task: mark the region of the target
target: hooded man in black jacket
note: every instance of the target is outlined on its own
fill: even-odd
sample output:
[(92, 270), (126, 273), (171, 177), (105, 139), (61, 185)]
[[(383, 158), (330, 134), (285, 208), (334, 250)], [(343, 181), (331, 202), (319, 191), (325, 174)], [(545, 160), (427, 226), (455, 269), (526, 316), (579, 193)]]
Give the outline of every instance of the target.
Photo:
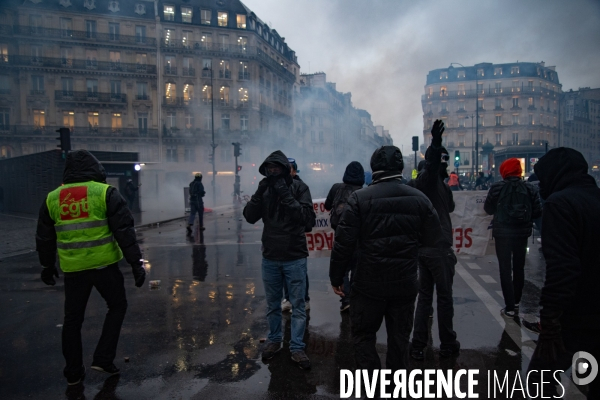
[[(529, 366), (529, 370), (567, 370), (576, 352), (587, 352), (600, 362), (600, 298), (598, 287), (600, 280), (600, 269), (598, 252), (600, 217), (600, 191), (593, 177), (588, 174), (588, 165), (581, 153), (573, 149), (562, 147), (548, 151), (533, 168), (539, 180), (539, 190), (541, 197), (545, 200), (542, 221), (543, 252), (546, 263), (546, 275), (540, 301), (540, 332), (537, 346)], [(600, 399), (600, 378), (596, 377), (589, 386), (588, 399)], [(573, 377), (576, 384), (587, 384), (579, 379), (578, 368), (573, 366)], [(579, 354), (577, 358), (586, 358), (590, 366), (589, 358)], [(528, 382), (541, 382), (530, 378)]]
[(379, 356), (376, 350), (376, 335), (385, 316), (388, 341), (386, 368), (395, 370), (408, 368), (408, 346), (413, 324), (414, 305), (418, 290), (417, 274), (419, 246), (435, 246), (441, 235), (440, 221), (431, 203), (423, 193), (402, 183), (400, 179), (404, 165), (400, 150), (394, 146), (382, 146), (375, 151), (370, 162), (373, 173), (373, 181), (370, 186), (354, 192), (350, 196), (336, 231), (336, 238), (330, 262), (330, 281), (336, 295), (343, 295), (343, 278), (348, 265), (358, 248), (358, 259), (350, 297), (350, 317), (357, 369), (366, 369), (370, 371), (381, 368)]
[(267, 318), (269, 326), (268, 341), (261, 356), (265, 360), (271, 359), (280, 349), (283, 338), (281, 326), (282, 313), (281, 300), (284, 279), (286, 281), (292, 306), (290, 350), (294, 361), (303, 369), (310, 369), (310, 362), (304, 351), (305, 346), (303, 339), (306, 323), (305, 296), (308, 249), (306, 241), (305, 228), (313, 225), (316, 218), (309, 188), (299, 180), (294, 180), (290, 174), (290, 165), (286, 156), (279, 150), (269, 155), (258, 170), (265, 178), (260, 181), (257, 190), (243, 210), (243, 214), (247, 222), (253, 224), (262, 219), (264, 224), (262, 239), (262, 274), (267, 303)]
[[(107, 225), (128, 263), (132, 268), (136, 286), (141, 287), (145, 279), (145, 270), (143, 266), (142, 256), (136, 237), (133, 217), (124, 200), (116, 188), (108, 187), (105, 194), (106, 209), (103, 220), (56, 225), (60, 222), (54, 220), (48, 206), (49, 201), (44, 202), (39, 213), (36, 236), (36, 247), (42, 267), (41, 280), (48, 285), (55, 285), (58, 274), (55, 264), (58, 245), (65, 249), (65, 243), (59, 240), (57, 232), (70, 232), (76, 249), (83, 246), (88, 249), (89, 256), (80, 256), (81, 262), (73, 268), (75, 272), (64, 272), (65, 313), (62, 335), (62, 348), (66, 363), (64, 373), (69, 385), (77, 384), (86, 376), (82, 358), (81, 329), (87, 302), (94, 286), (107, 303), (108, 309), (100, 339), (94, 353), (92, 369), (114, 375), (119, 373), (119, 369), (113, 364), (121, 328), (127, 308), (127, 303), (123, 276), (116, 262), (110, 265), (93, 266), (96, 249), (103, 246), (91, 246), (95, 242), (89, 241), (88, 234)], [(106, 183), (106, 174), (104, 168), (92, 154), (85, 150), (73, 151), (67, 155), (63, 179), (63, 185), (92, 182)], [(92, 214), (96, 205), (91, 196), (87, 203), (86, 213)], [(68, 223), (77, 221), (67, 216)], [(59, 256), (62, 268), (63, 258)]]
[[(348, 197), (342, 198), (363, 187), (365, 182), (364, 168), (358, 161), (352, 161), (346, 168), (343, 178), (343, 182), (334, 184), (328, 194), (324, 206), (327, 211), (331, 211), (331, 227), (335, 230), (337, 227), (337, 222), (347, 202)], [(342, 313), (350, 308), (350, 281), (349, 277), (350, 271), (354, 269), (357, 261), (357, 256), (356, 254), (348, 266), (344, 276), (343, 286), (345, 295), (340, 298), (341, 303), (340, 310)], [(336, 200), (342, 204), (333, 204)]]
[(417, 178), (410, 181), (409, 185), (418, 189), (426, 195), (436, 210), (440, 221), (443, 234), (434, 247), (421, 247), (419, 257), (419, 294), (415, 318), (411, 356), (418, 360), (424, 360), (424, 350), (428, 342), (428, 321), (432, 309), (434, 286), (437, 296), (437, 313), (440, 342), (440, 357), (448, 357), (459, 354), (460, 344), (456, 339), (456, 333), (453, 329), (453, 317), (454, 313), (452, 292), (453, 280), (457, 260), (453, 250), (452, 227), (450, 213), (454, 211), (455, 205), (452, 192), (444, 180), (448, 176), (447, 171), (449, 156), (448, 152), (442, 145), (442, 135), (445, 129), (442, 121), (436, 120), (432, 128), (432, 143), (426, 151), (424, 165), (420, 165), (420, 171)]

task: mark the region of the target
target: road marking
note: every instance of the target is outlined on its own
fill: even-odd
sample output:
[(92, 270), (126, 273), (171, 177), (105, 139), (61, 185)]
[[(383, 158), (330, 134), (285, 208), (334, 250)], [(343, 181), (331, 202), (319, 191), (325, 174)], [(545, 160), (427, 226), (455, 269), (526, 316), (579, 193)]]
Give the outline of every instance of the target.
[(503, 297), (503, 292), (501, 290), (497, 290), (496, 292), (499, 296)]
[(477, 264), (475, 263), (466, 263), (469, 268), (472, 269), (478, 270), (482, 268)]
[(482, 280), (486, 283), (497, 283), (497, 282), (494, 278), (489, 275), (479, 275)]

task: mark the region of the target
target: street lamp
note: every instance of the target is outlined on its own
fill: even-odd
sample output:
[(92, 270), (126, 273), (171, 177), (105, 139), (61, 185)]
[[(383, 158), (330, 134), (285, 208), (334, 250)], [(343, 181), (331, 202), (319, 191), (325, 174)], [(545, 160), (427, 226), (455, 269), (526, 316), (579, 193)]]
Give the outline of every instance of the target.
[(214, 124), (214, 94), (213, 75), (212, 62), (209, 69), (208, 65), (202, 69), (206, 71), (210, 71), (211, 87), (211, 100), (210, 98), (211, 106), (211, 121), (212, 139), (211, 143), (212, 155), (211, 159), (212, 167), (212, 182), (213, 202), (213, 206), (216, 206), (216, 175), (215, 154), (215, 150), (217, 146), (215, 143)]

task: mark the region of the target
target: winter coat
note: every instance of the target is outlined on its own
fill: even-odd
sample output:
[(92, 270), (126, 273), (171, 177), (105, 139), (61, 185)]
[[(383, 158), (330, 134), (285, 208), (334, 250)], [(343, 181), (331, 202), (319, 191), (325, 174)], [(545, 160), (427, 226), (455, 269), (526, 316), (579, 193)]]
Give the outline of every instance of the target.
[[(406, 287), (416, 288), (418, 263), (419, 246), (435, 246), (441, 235), (440, 221), (432, 204), (422, 192), (400, 182), (398, 178), (391, 179), (376, 179), (370, 186), (354, 192), (350, 196), (336, 231), (336, 238), (330, 261), (330, 281), (333, 286), (341, 286), (347, 266), (358, 248), (358, 258), (353, 280), (352, 289), (374, 298), (398, 297)], [(385, 146), (376, 151), (371, 161), (373, 171), (389, 171), (393, 169), (373, 165), (375, 157), (381, 164), (382, 158), (387, 157), (384, 161), (390, 163), (392, 154), (376, 154), (384, 151)]]
[(436, 211), (441, 224), (442, 234), (441, 241), (435, 246), (445, 249), (453, 246), (452, 229), (452, 224), (450, 214), (455, 210), (455, 205), (452, 192), (447, 184), (445, 183), (443, 178), (445, 174), (440, 173), (441, 168), (445, 173), (445, 168), (441, 162), (441, 154), (446, 150), (442, 147), (436, 147), (430, 146), (426, 152), (426, 159), (419, 164), (421, 168), (420, 172), (416, 179), (409, 181), (408, 185), (414, 187), (424, 193), (431, 202)]
[(131, 200), (135, 198), (136, 193), (139, 189), (140, 188), (136, 186), (132, 183), (134, 182), (128, 181), (125, 188), (125, 194), (127, 198)]
[(566, 148), (551, 149), (533, 168), (539, 180), (540, 191), (545, 200), (542, 221), (542, 234), (543, 252), (546, 263), (546, 272), (545, 283), (542, 289), (540, 304), (542, 308), (563, 311), (562, 321), (570, 323), (567, 327), (575, 329), (582, 328), (600, 329), (600, 296), (598, 292), (598, 282), (600, 282), (600, 265), (598, 261), (598, 246), (600, 242), (600, 190), (592, 176), (588, 175), (588, 165), (580, 152)]
[(203, 199), (202, 199), (205, 195), (205, 191), (204, 187), (202, 183), (202, 177), (196, 177), (189, 185), (189, 192), (190, 202), (196, 202), (196, 204), (203, 204)]
[[(133, 217), (125, 201), (117, 189), (111, 186), (106, 193), (107, 219), (109, 228), (122, 251), (127, 262), (131, 265), (138, 265), (142, 257), (135, 233)], [(85, 150), (77, 150), (67, 155), (63, 179), (64, 184), (93, 181), (102, 183), (106, 183), (106, 176), (105, 169), (93, 155)], [(55, 223), (50, 216), (46, 201), (44, 201), (39, 212), (36, 236), (36, 247), (41, 265), (45, 267), (51, 267), (55, 265), (57, 247), (57, 235), (54, 227)], [(79, 271), (72, 274), (84, 273), (87, 271)]]
[(281, 165), (291, 194), (291, 198), (283, 199), (278, 196), (273, 187), (269, 186), (262, 195), (254, 194), (243, 210), (243, 214), (247, 222), (253, 224), (262, 219), (264, 224), (262, 239), (263, 257), (268, 260), (279, 261), (290, 261), (308, 257), (308, 252), (305, 233), (305, 228), (314, 226), (316, 217), (309, 188), (300, 179), (291, 179), (289, 172), (290, 167), (286, 156), (280, 151), (276, 151), (269, 155), (260, 167), (259, 172), (266, 177), (266, 165), (272, 163)]
[(352, 187), (353, 191), (357, 190), (363, 187), (365, 182), (365, 175), (364, 170), (362, 166), (359, 162), (353, 161), (346, 168), (343, 178), (343, 183), (337, 183), (333, 185), (328, 194), (325, 201), (324, 206), (327, 211), (331, 210), (333, 206), (333, 202), (336, 194), (339, 188), (343, 185), (348, 185)]
[(532, 206), (532, 213), (530, 222), (517, 225), (511, 225), (499, 223), (496, 217), (497, 205), (501, 191), (507, 181), (520, 181), (521, 177), (509, 176), (504, 180), (494, 183), (489, 190), (484, 205), (484, 209), (487, 214), (494, 215), (492, 233), (494, 237), (511, 237), (515, 236), (522, 237), (530, 237), (532, 232), (533, 220), (541, 216), (541, 212), (542, 208), (538, 192), (534, 186), (527, 182), (522, 182), (526, 185)]

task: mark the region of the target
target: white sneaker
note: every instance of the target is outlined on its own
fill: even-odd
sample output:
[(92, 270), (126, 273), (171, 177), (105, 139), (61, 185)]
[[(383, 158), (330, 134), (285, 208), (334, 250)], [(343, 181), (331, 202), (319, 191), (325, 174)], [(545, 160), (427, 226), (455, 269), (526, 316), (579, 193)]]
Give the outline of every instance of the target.
[(292, 309), (292, 305), (289, 301), (284, 299), (281, 304), (282, 310), (284, 312), (291, 311)]
[(310, 310), (310, 301), (305, 301), (305, 309), (306, 311)]

